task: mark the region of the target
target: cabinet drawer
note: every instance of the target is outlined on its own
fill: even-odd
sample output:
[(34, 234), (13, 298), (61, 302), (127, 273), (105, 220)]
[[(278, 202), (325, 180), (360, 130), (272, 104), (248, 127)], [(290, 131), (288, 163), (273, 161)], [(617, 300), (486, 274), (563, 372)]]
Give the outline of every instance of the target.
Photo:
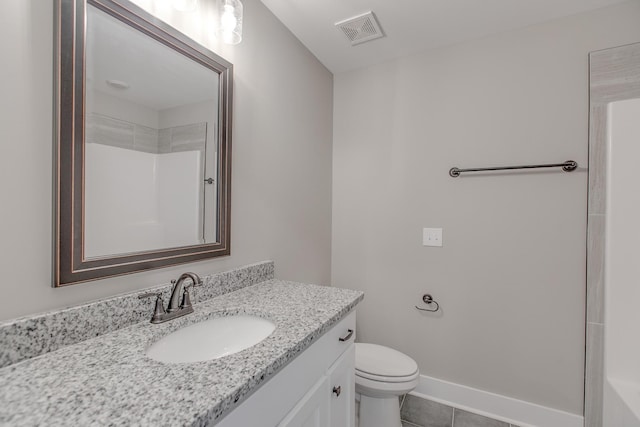
[(326, 368), (332, 365), (334, 361), (338, 359), (342, 353), (348, 349), (350, 345), (355, 342), (356, 332), (356, 315), (355, 311), (352, 311), (329, 331), (327, 332), (326, 337), (328, 341), (327, 350), (327, 361), (329, 362)]

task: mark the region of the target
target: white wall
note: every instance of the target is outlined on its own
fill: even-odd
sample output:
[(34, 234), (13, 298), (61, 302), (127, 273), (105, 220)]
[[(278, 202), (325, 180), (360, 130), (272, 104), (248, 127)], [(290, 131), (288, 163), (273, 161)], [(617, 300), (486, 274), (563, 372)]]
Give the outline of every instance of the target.
[(202, 240), (200, 183), (202, 179), (200, 151), (154, 154), (100, 144), (85, 144), (85, 183), (86, 187), (84, 253), (85, 257), (95, 257), (199, 244)]
[[(159, 128), (163, 129), (197, 123), (206, 123), (206, 133), (205, 152), (202, 157), (202, 163), (203, 175), (205, 179), (217, 176), (218, 147), (217, 132), (217, 121), (212, 121), (211, 117), (218, 117), (218, 94), (214, 93), (212, 100), (165, 109), (159, 112)], [(202, 180), (198, 185), (204, 201), (204, 209), (201, 213), (200, 222), (204, 221), (204, 241), (209, 243), (217, 241), (215, 221), (215, 211), (217, 202), (216, 185), (205, 184)]]
[(118, 119), (156, 129), (162, 128), (159, 121), (159, 112), (151, 108), (120, 98), (111, 95), (101, 91), (96, 90), (90, 87), (87, 90), (86, 112), (97, 113)]
[[(218, 94), (216, 93), (214, 98), (209, 101), (199, 102), (194, 104), (184, 105), (160, 111), (159, 117), (160, 123), (160, 130), (176, 126), (182, 126), (194, 123), (207, 123), (206, 148), (202, 158), (202, 167), (204, 171), (204, 178), (216, 177), (218, 173), (218, 134), (217, 123), (212, 121), (210, 117), (218, 117)], [(198, 184), (204, 201), (204, 210), (201, 215), (200, 222), (204, 222), (204, 241), (213, 242), (217, 241), (216, 221), (204, 221), (204, 218), (215, 218), (216, 214), (217, 196), (217, 186), (208, 184), (202, 181)]]
[(201, 215), (203, 210), (200, 184), (201, 185), (203, 174), (201, 167), (201, 151), (185, 151), (172, 153), (156, 154), (157, 163), (156, 176), (157, 211), (159, 220), (163, 227), (164, 248), (184, 246), (195, 244), (202, 242), (202, 231)]
[(235, 91), (231, 225), (232, 229), (231, 256), (223, 258), (55, 289), (51, 289), (52, 229), (52, 76), (53, 2), (40, 0), (5, 0), (0, 3), (0, 50), (3, 54), (0, 109), (2, 144), (0, 159), (0, 192), (2, 199), (0, 230), (0, 271), (5, 279), (0, 284), (0, 292), (7, 303), (0, 312), (0, 320), (70, 305), (167, 282), (187, 269), (204, 274), (266, 259), (275, 260), (277, 277), (328, 284), (330, 279), (332, 109), (332, 75), (256, 0), (245, 0), (244, 41), (238, 46), (219, 46), (209, 43), (208, 47), (235, 64)]
[[(640, 40), (640, 2), (634, 1), (616, 6), (409, 57), (338, 75), (334, 79), (334, 109), (332, 285), (363, 289), (367, 297), (359, 307), (359, 340), (390, 345), (412, 356), (426, 375), (579, 414), (583, 413), (585, 268), (588, 105), (588, 52)], [(569, 175), (560, 171), (449, 178), (448, 168), (554, 162), (575, 159), (582, 167)], [(444, 248), (422, 247), (422, 227), (444, 227)], [(428, 291), (441, 304), (442, 312), (430, 316), (414, 309)]]
[[(159, 111), (159, 129), (186, 125), (203, 122), (209, 122), (212, 116), (217, 117), (217, 93), (215, 98), (207, 101), (170, 108)], [(214, 126), (208, 126), (210, 129)], [(209, 132), (207, 138), (209, 138)]]
[(640, 427), (640, 341), (637, 336), (640, 325), (640, 312), (638, 308), (640, 289), (638, 282), (640, 267), (637, 257), (638, 238), (640, 234), (640, 195), (637, 190), (636, 162), (640, 154), (640, 98), (611, 103), (608, 110), (608, 128), (607, 205), (605, 280), (604, 396), (603, 412), (604, 424), (608, 427)]
[(637, 306), (640, 299), (640, 265), (638, 261), (638, 239), (640, 235), (640, 194), (637, 190), (637, 176), (636, 163), (640, 155), (640, 98), (611, 103), (609, 111), (609, 126), (610, 134), (608, 156), (609, 162), (607, 182), (607, 210), (605, 284), (605, 376), (633, 383), (640, 389), (640, 341), (637, 334), (640, 329), (640, 311)]

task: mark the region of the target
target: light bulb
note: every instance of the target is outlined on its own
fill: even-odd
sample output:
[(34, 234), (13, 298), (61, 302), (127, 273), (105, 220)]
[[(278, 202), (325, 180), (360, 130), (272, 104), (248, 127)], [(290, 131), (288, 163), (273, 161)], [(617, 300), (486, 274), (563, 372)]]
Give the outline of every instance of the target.
[(234, 30), (237, 24), (237, 20), (234, 15), (234, 8), (229, 5), (224, 5), (224, 12), (221, 18), (222, 30), (225, 32)]
[(243, 8), (242, 3), (238, 0), (219, 0), (219, 21), (218, 34), (224, 43), (229, 44), (239, 44), (242, 38), (242, 18)]

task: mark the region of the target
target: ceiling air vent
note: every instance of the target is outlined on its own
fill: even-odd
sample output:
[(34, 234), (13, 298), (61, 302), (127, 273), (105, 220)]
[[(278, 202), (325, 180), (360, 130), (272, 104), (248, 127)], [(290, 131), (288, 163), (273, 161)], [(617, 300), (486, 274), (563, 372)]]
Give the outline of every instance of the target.
[(356, 45), (379, 38), (384, 37), (384, 34), (381, 29), (379, 24), (376, 19), (374, 14), (370, 11), (361, 15), (338, 22), (335, 24), (345, 35), (348, 38), (352, 45)]

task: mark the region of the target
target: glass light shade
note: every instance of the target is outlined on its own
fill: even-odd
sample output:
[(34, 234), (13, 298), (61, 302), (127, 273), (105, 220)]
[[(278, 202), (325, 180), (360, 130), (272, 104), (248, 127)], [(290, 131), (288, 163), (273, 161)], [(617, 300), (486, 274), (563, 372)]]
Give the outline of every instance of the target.
[(240, 0), (218, 0), (218, 15), (219, 17), (217, 35), (224, 43), (234, 45), (240, 43), (242, 39), (242, 30), (243, 6)]
[(195, 10), (196, 9), (198, 4), (198, 0), (172, 0), (173, 7), (177, 10), (183, 12), (190, 12)]

